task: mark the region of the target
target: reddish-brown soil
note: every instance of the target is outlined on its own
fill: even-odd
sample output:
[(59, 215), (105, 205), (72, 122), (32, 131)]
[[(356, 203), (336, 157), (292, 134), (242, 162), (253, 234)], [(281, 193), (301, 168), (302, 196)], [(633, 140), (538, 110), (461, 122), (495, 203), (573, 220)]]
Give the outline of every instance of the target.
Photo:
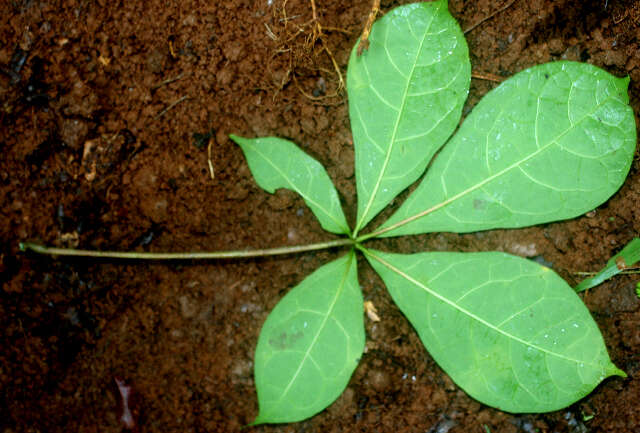
[[(138, 432), (237, 431), (258, 413), (252, 374), (254, 349), (263, 320), (286, 291), (342, 250), (259, 259), (164, 263), (82, 259), (59, 259), (18, 252), (20, 240), (80, 248), (155, 251), (220, 250), (292, 245), (330, 240), (298, 196), (283, 191), (270, 196), (255, 185), (239, 148), (226, 137), (230, 132), (248, 136), (273, 135), (290, 138), (322, 162), (337, 185), (349, 218), (353, 220), (356, 201), (347, 101), (329, 54), (344, 76), (350, 49), (366, 21), (371, 0), (316, 0), (317, 18), (314, 22), (311, 0), (135, 1), (130, 2), (9, 0), (0, 2), (0, 216), (0, 432), (121, 432), (117, 377), (133, 387), (132, 409)], [(582, 296), (601, 329), (614, 362), (628, 374), (628, 378), (609, 378), (585, 399), (558, 413), (515, 415), (488, 408), (468, 397), (438, 368), (367, 263), (360, 262), (360, 281), (365, 297), (377, 307), (381, 322), (366, 321), (367, 350), (345, 393), (323, 413), (298, 424), (252, 428), (259, 432), (487, 432), (640, 432), (640, 303), (634, 292), (637, 275), (619, 276)], [(565, 58), (593, 63), (619, 76), (631, 75), (630, 96), (635, 113), (640, 109), (640, 2), (619, 0), (519, 0), (467, 34), (474, 74), (502, 78), (538, 63)], [(402, 252), (432, 250), (478, 251), (497, 250), (544, 259), (572, 285), (580, 278), (573, 272), (597, 270), (640, 231), (640, 166), (637, 156), (622, 190), (594, 212), (573, 220), (520, 230), (496, 231), (465, 235), (438, 234), (386, 240), (383, 248)], [(465, 30), (508, 3), (504, 0), (450, 0), (450, 9)], [(496, 82), (474, 77), (465, 114)], [(403, 2), (382, 0), (383, 12)], [(211, 177), (207, 159), (209, 143), (215, 178)]]

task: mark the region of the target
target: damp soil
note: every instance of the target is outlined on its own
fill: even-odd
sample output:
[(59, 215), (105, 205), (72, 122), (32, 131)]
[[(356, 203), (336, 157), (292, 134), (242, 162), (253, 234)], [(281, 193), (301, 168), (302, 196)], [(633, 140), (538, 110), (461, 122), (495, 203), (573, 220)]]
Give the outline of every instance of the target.
[[(350, 50), (366, 22), (371, 1), (316, 0), (315, 17), (311, 0), (142, 1), (138, 2), (9, 0), (0, 3), (0, 286), (0, 432), (123, 431), (117, 378), (133, 390), (130, 403), (136, 431), (238, 431), (258, 414), (251, 364), (260, 327), (280, 297), (319, 266), (345, 252), (333, 250), (259, 259), (170, 263), (54, 258), (19, 252), (19, 241), (92, 249), (152, 251), (225, 250), (293, 245), (330, 240), (298, 196), (281, 190), (270, 196), (254, 183), (240, 149), (227, 139), (230, 132), (246, 136), (274, 135), (291, 139), (326, 166), (352, 222), (356, 205), (352, 144), (345, 91), (341, 87)], [(479, 404), (459, 389), (433, 361), (372, 270), (362, 261), (359, 266), (363, 296), (376, 306), (381, 321), (366, 320), (367, 349), (345, 392), (330, 408), (302, 423), (251, 428), (260, 432), (640, 432), (640, 301), (635, 296), (636, 275), (618, 276), (581, 296), (602, 331), (612, 359), (629, 377), (608, 379), (588, 396), (565, 410), (543, 414), (509, 414)], [(465, 114), (501, 79), (532, 65), (563, 58), (593, 63), (618, 76), (630, 75), (631, 106), (640, 111), (640, 2), (618, 0), (517, 0), (495, 15), (508, 2), (493, 0), (451, 0), (449, 7), (467, 33), (474, 75)], [(627, 182), (611, 199), (591, 213), (572, 220), (518, 230), (500, 230), (463, 235), (445, 233), (386, 240), (383, 248), (395, 251), (503, 251), (545, 262), (572, 284), (580, 280), (575, 271), (596, 271), (640, 231), (640, 166), (637, 153)], [(382, 12), (405, 2), (382, 0)]]

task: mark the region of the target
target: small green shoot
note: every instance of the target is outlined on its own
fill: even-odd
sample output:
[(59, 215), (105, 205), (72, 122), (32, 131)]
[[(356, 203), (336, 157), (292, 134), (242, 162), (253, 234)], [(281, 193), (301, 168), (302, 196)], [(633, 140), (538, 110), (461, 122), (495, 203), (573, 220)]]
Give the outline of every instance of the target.
[[(334, 401), (347, 386), (365, 346), (363, 299), (358, 283), (356, 253), (361, 252), (386, 285), (393, 300), (415, 328), (426, 349), (459, 386), (480, 402), (510, 412), (545, 412), (567, 407), (592, 391), (605, 377), (626, 375), (611, 362), (599, 328), (574, 290), (550, 269), (523, 258), (496, 252), (430, 252), (399, 254), (365, 248), (368, 239), (444, 231), (461, 233), (498, 228), (515, 228), (578, 217), (600, 205), (618, 190), (628, 174), (636, 145), (636, 127), (627, 92), (629, 78), (618, 78), (592, 65), (566, 61), (543, 64), (519, 72), (485, 95), (456, 131), (469, 90), (471, 70), (466, 41), (445, 0), (397, 6), (372, 26), (368, 50), (358, 56), (356, 43), (348, 64), (347, 89), (355, 153), (357, 216), (353, 230), (346, 221), (337, 192), (323, 166), (289, 141), (273, 137), (254, 139), (230, 136), (242, 149), (257, 183), (269, 192), (285, 187), (301, 195), (325, 230), (346, 237), (325, 243), (269, 250), (210, 253), (168, 253), (160, 258), (237, 257), (285, 253), (348, 246), (346, 255), (320, 267), (283, 297), (265, 321), (258, 340), (254, 361), (259, 413), (253, 424), (297, 422), (315, 415)], [(418, 186), (384, 224), (363, 234), (363, 230), (397, 195), (421, 177), (433, 158), (433, 162)], [(44, 253), (128, 257), (130, 253), (66, 251), (26, 243), (22, 247)], [(639, 250), (623, 250), (625, 263), (631, 263)]]
[[(617, 254), (612, 257), (604, 268), (594, 276), (584, 280), (575, 287), (575, 292), (580, 292), (596, 286), (618, 274), (636, 265), (640, 260), (640, 238), (634, 238)], [(635, 290), (638, 294), (638, 289)]]

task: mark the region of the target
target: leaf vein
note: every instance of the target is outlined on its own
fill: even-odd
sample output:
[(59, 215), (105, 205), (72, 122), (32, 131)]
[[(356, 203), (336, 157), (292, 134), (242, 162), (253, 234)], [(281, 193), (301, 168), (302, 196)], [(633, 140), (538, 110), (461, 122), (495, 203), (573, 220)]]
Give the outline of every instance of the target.
[[(381, 184), (390, 160), (399, 126), (402, 113), (406, 104), (407, 97), (406, 97), (409, 87), (416, 65), (419, 56), (422, 50), (423, 45), (426, 38), (426, 33), (421, 39), (414, 59), (414, 63), (409, 73), (409, 78), (406, 82), (401, 100), (402, 102), (402, 106), (396, 117), (393, 128), (389, 147), (386, 153), (385, 159), (373, 189), (372, 193), (368, 199), (361, 217), (354, 230), (354, 236), (356, 236), (367, 216), (375, 199)], [(427, 32), (433, 23), (434, 22), (437, 11), (432, 17), (425, 31)], [(439, 3), (438, 9), (443, 6)], [(364, 65), (366, 70), (366, 61)]]
[(278, 165), (274, 164), (264, 153), (260, 151), (258, 147), (252, 144), (250, 145), (253, 149), (255, 153), (259, 155), (289, 184), (290, 188), (303, 197), (304, 200), (315, 206), (339, 227), (347, 233), (349, 227), (345, 227), (342, 222), (338, 219), (322, 205), (308, 195), (295, 185), (295, 184)]
[(443, 302), (459, 312), (476, 321), (494, 331), (525, 346), (530, 347), (541, 352), (550, 354), (551, 355), (577, 364), (582, 363), (598, 368), (599, 366), (569, 357), (560, 353), (553, 352), (541, 346), (532, 343), (512, 334), (500, 329), (468, 310), (428, 287), (424, 284), (391, 264), (385, 260), (369, 251), (363, 249), (365, 253), (419, 288), (420, 288), (435, 298)]
[(317, 331), (303, 357), (297, 369), (282, 393), (278, 401), (282, 401), (288, 393), (301, 371), (306, 362), (307, 359), (311, 359), (312, 362), (316, 362), (311, 355), (312, 348), (314, 348), (320, 335), (324, 329), (327, 322), (332, 315), (334, 309), (345, 287), (348, 283), (347, 280), (350, 268), (352, 265), (353, 257), (353, 253), (349, 253), (351, 254), (345, 268), (345, 270), (335, 295), (331, 302), (328, 309), (321, 322)]

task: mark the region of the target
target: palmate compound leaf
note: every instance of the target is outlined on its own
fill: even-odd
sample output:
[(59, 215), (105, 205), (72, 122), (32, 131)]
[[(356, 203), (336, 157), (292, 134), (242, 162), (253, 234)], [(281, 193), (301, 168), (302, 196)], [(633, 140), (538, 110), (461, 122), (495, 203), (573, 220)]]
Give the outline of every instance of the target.
[[(386, 226), (385, 236), (440, 230), (465, 232), (499, 227), (516, 227), (575, 216), (601, 203), (617, 189), (628, 171), (635, 142), (635, 128), (626, 93), (628, 80), (617, 79), (592, 66), (563, 62), (531, 68), (504, 83), (484, 98), (440, 157), (420, 187)], [(540, 412), (561, 408), (584, 396), (608, 375), (625, 375), (611, 363), (599, 331), (581, 301), (555, 273), (526, 260), (499, 253), (427, 253), (407, 256), (370, 251), (358, 245), (378, 272), (436, 360), (466, 392), (487, 404), (512, 412)], [(462, 32), (448, 13), (446, 0), (398, 7), (373, 26), (369, 50), (359, 58), (353, 50), (348, 73), (348, 90), (355, 148), (358, 214), (354, 237), (394, 196), (416, 179), (457, 124), (468, 89), (470, 73), (468, 55)], [(362, 298), (357, 286), (354, 252), (323, 267), (286, 295), (266, 320), (256, 351), (255, 373), (260, 412), (254, 423), (292, 422), (310, 417), (330, 404), (343, 391), (363, 350)], [(256, 169), (251, 163), (264, 157), (246, 156), (259, 183), (268, 190), (292, 185), (277, 174), (275, 184), (264, 185), (263, 175), (273, 176), (280, 166), (288, 167), (286, 152), (278, 151), (279, 161), (266, 161), (267, 169)], [(333, 212), (314, 211), (321, 221)], [(339, 222), (335, 233), (349, 233)]]
[(350, 230), (340, 204), (337, 192), (326, 171), (323, 166), (293, 143), (284, 139), (273, 137), (268, 137), (251, 139), (230, 135), (230, 138), (242, 148), (253, 176), (261, 187), (271, 193), (280, 188), (285, 188), (297, 192), (301, 196), (317, 218), (324, 229), (337, 234), (349, 234)]
[(365, 339), (364, 332), (363, 299), (358, 285), (355, 255), (352, 250), (345, 256), (321, 267), (289, 292), (276, 306), (269, 315), (261, 331), (255, 355), (255, 379), (259, 404), (259, 414), (253, 424), (295, 422), (311, 417), (331, 404), (344, 390), (363, 352)]
[(477, 105), (454, 136), (437, 157), (422, 182), (399, 209), (381, 228), (389, 230), (381, 236), (392, 236), (440, 231), (467, 232), (497, 228), (515, 228), (575, 217), (592, 209), (610, 197), (622, 184), (629, 170), (636, 144), (636, 127), (632, 110), (628, 104), (628, 78), (617, 78), (593, 65), (571, 62), (556, 62), (533, 67), (515, 75), (487, 94)]
[(358, 206), (355, 234), (397, 195), (421, 175), (436, 151), (447, 139), (458, 124), (463, 104), (468, 94), (470, 79), (470, 64), (466, 42), (458, 24), (448, 11), (446, 0), (411, 4), (395, 8), (375, 23), (371, 31), (369, 48), (361, 56), (357, 55), (357, 43), (352, 52), (347, 73), (349, 108), (355, 151), (355, 166)]
[(510, 412), (542, 412), (556, 410), (567, 406), (591, 392), (600, 381), (611, 375), (626, 375), (610, 361), (600, 332), (582, 301), (566, 283), (551, 270), (528, 260), (502, 253), (428, 253), (405, 255), (363, 250), (368, 260), (384, 281), (393, 299), (415, 328), (430, 354), (458, 385), (474, 398), (488, 405)]

